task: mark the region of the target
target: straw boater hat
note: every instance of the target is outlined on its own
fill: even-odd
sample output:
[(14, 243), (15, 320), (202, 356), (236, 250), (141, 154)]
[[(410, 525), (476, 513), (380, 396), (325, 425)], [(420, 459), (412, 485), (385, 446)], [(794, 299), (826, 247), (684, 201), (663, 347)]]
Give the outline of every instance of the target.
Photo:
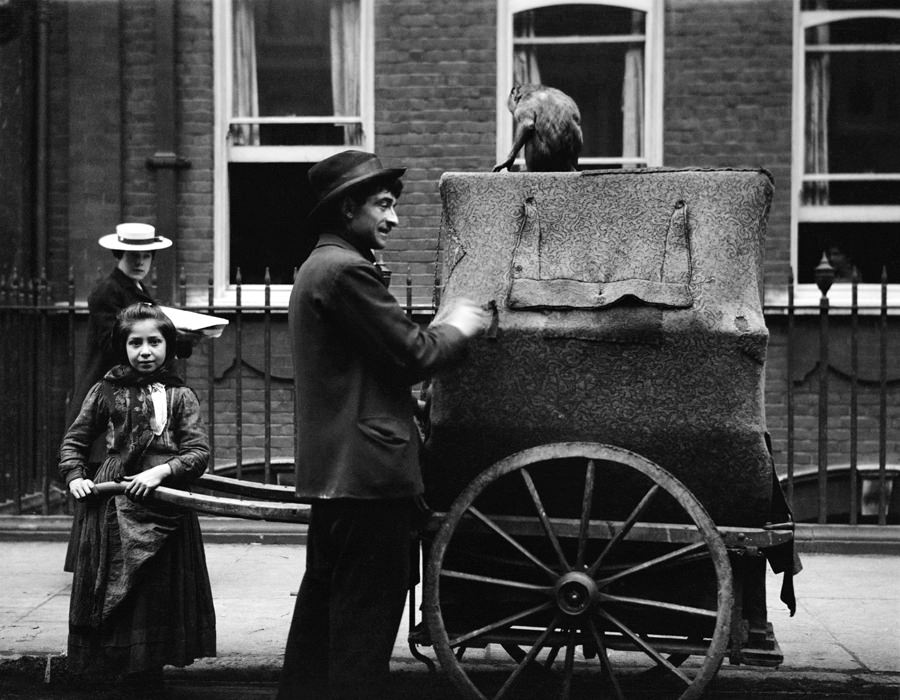
[(98, 241), (101, 246), (108, 249), (123, 251), (150, 251), (167, 248), (172, 245), (172, 241), (165, 237), (156, 235), (155, 228), (151, 225), (140, 223), (124, 223), (116, 225), (116, 233), (102, 236)]
[(407, 168), (384, 168), (375, 154), (356, 150), (347, 150), (325, 159), (311, 167), (308, 174), (309, 181), (318, 199), (317, 203), (308, 216), (311, 219), (320, 214), (325, 207), (353, 187), (367, 181), (375, 179), (395, 179), (401, 177)]

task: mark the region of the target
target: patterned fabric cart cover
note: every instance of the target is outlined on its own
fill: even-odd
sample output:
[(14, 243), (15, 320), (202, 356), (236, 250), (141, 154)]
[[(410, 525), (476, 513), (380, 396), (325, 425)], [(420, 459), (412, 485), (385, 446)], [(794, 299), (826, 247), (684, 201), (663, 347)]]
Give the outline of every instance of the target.
[[(530, 446), (561, 441), (595, 441), (625, 447), (654, 461), (685, 482), (719, 525), (761, 526), (769, 519), (773, 467), (766, 440), (763, 386), (768, 337), (761, 301), (764, 237), (773, 190), (772, 176), (761, 170), (650, 170), (567, 173), (444, 174), (440, 184), (443, 207), (439, 269), (442, 311), (460, 296), (496, 305), (495, 328), (474, 343), (467, 363), (433, 380), (425, 466), (428, 505), (443, 510), (475, 475), (502, 457)], [(609, 492), (628, 485), (604, 485)]]

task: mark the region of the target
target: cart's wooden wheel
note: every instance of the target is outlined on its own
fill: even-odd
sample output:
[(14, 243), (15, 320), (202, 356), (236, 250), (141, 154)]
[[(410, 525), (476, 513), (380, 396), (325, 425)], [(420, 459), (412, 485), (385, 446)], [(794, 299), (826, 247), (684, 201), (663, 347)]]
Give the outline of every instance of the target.
[[(714, 523), (695, 496), (669, 472), (635, 453), (609, 445), (576, 442), (547, 444), (511, 455), (479, 474), (455, 500), (431, 543), (424, 584), (423, 613), (441, 666), (461, 693), (469, 698), (573, 697), (582, 683), (590, 683), (591, 696), (626, 698), (648, 674), (641, 673), (649, 668), (659, 669), (666, 682), (666, 697), (697, 698), (717, 671), (728, 646), (733, 599), (731, 570), (726, 549)], [(513, 659), (497, 665), (489, 660), (495, 649), (505, 649)], [(463, 649), (485, 648), (480, 663), (472, 653), (462, 662)], [(575, 660), (579, 647), (584, 660)]]

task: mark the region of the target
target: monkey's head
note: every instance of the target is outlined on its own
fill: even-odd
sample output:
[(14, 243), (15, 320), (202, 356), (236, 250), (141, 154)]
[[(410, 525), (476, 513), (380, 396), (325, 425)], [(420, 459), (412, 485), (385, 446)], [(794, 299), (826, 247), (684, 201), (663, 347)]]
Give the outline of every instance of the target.
[(513, 85), (508, 97), (507, 104), (508, 110), (512, 113), (514, 112), (517, 105), (524, 96), (534, 91), (537, 86), (529, 84), (524, 84), (518, 83)]

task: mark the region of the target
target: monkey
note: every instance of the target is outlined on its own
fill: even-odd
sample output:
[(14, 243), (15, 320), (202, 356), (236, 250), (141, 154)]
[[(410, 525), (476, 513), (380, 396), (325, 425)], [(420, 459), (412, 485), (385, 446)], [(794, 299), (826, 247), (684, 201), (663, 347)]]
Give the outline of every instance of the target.
[(575, 171), (583, 142), (579, 109), (573, 99), (558, 89), (537, 84), (516, 84), (508, 96), (508, 109), (513, 115), (515, 123), (514, 143), (507, 159), (493, 167), (493, 172), (497, 172), (512, 165), (519, 151), (524, 147), (525, 164), (528, 171)]

